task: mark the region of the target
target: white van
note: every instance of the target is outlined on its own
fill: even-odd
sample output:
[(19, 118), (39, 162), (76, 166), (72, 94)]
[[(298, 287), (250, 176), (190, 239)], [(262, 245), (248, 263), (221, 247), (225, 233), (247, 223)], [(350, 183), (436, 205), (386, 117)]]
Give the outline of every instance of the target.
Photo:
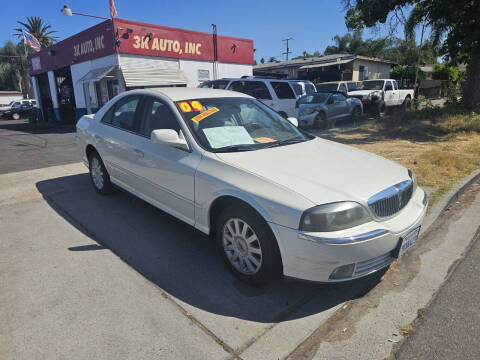
[(303, 96), (312, 94), (318, 91), (317, 90), (315, 86), (312, 82), (311, 82), (307, 80), (288, 80), (291, 85), (297, 96), (297, 98), (299, 98)]
[(275, 110), (284, 117), (297, 117), (296, 101), (297, 97), (290, 81), (271, 78), (263, 78), (249, 77), (247, 78), (227, 78), (205, 82), (199, 85), (200, 88), (209, 88), (231, 90), (247, 94), (256, 98)]

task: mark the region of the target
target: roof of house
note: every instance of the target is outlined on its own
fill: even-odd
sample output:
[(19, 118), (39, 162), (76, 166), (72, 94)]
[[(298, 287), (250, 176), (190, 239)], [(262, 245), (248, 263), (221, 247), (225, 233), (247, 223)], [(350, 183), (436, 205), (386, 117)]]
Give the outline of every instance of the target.
[(362, 60), (374, 62), (378, 62), (390, 64), (395, 64), (395, 62), (387, 60), (376, 58), (357, 55), (347, 54), (334, 54), (318, 57), (314, 57), (294, 59), (286, 61), (278, 61), (255, 65), (253, 70), (264, 70), (276, 68), (281, 67), (297, 67), (301, 66), (332, 62), (334, 64), (340, 61), (344, 62), (344, 60)]

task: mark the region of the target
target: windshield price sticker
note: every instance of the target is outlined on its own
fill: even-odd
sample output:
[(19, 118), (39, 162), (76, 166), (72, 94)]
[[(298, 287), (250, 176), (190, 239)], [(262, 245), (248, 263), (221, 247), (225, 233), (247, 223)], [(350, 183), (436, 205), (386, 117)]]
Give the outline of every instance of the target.
[(207, 117), (219, 111), (220, 111), (217, 107), (213, 107), (193, 117), (191, 120), (197, 123)]
[(205, 109), (201, 103), (201, 102), (197, 100), (192, 100), (194, 101), (182, 101), (177, 103), (182, 112), (184, 113), (205, 111)]

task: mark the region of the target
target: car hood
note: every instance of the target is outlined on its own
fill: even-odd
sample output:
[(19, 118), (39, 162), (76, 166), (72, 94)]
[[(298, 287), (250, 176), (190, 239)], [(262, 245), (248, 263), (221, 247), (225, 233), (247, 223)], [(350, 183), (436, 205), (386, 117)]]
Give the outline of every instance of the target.
[(216, 153), (219, 158), (230, 165), (247, 171), (297, 193), (315, 204), (319, 204), (340, 201), (356, 201), (365, 204), (370, 197), (388, 187), (409, 179), (408, 171), (403, 167), (389, 160), (355, 148), (319, 138), (305, 142), (277, 147), (251, 151), (228, 153)]

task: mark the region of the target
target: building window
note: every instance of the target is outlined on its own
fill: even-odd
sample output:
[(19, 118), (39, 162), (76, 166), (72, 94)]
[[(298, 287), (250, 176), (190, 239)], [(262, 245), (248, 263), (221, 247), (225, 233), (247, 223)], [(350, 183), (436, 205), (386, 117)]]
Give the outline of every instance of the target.
[(364, 66), (363, 65), (359, 66), (359, 81), (368, 80), (369, 80), (369, 75), (368, 66)]
[(203, 70), (199, 69), (198, 72), (198, 79), (199, 81), (203, 81), (210, 80), (210, 75), (209, 70)]

